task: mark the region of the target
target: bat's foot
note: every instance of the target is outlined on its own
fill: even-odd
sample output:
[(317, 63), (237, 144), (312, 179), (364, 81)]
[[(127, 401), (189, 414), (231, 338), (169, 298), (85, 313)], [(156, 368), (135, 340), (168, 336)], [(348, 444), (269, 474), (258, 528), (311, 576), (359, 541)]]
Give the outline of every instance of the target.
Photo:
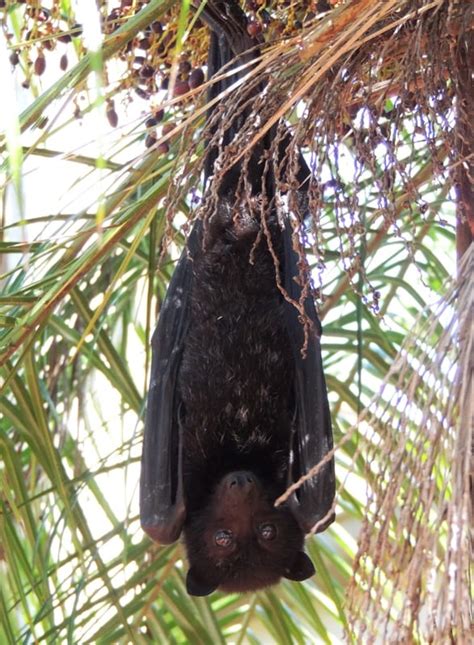
[(215, 242), (225, 240), (228, 242), (246, 241), (255, 238), (260, 230), (260, 199), (253, 197), (243, 203), (237, 204), (233, 204), (227, 200), (221, 200), (217, 209), (210, 221), (210, 239), (211, 245)]

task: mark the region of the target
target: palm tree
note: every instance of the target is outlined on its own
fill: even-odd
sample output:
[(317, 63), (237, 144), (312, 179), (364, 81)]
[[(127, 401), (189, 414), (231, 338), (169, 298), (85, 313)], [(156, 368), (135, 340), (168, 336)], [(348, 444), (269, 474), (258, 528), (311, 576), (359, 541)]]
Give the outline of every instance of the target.
[[(284, 118), (311, 166), (310, 224), (303, 236), (324, 328), (323, 351), (334, 424), (338, 483), (337, 523), (307, 544), (318, 573), (313, 579), (243, 596), (215, 594), (204, 600), (185, 594), (182, 547), (154, 547), (138, 527), (137, 485), (151, 331), (200, 195), (206, 89), (203, 77), (208, 35), (191, 3), (162, 0), (85, 3), (52, 2), (0, 2), (2, 85), (2, 203), (0, 351), (1, 391), (0, 642), (329, 642), (397, 642), (467, 642), (469, 637), (468, 532), (471, 510), (469, 495), (469, 448), (472, 437), (472, 292), (474, 215), (472, 209), (472, 17), (470, 5), (452, 0), (246, 1), (250, 34), (266, 38), (260, 61), (248, 74), (248, 86), (265, 80), (266, 95), (254, 108), (260, 129), (248, 133), (256, 139)], [(219, 97), (223, 120), (230, 117), (237, 104), (233, 95)], [(287, 151), (290, 164), (298, 148)]]

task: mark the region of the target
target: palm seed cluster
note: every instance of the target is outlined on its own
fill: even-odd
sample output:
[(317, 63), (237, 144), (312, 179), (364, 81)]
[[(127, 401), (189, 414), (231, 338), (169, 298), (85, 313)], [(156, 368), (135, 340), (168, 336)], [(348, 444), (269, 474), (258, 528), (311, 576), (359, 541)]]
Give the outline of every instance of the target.
[[(145, 145), (149, 148), (156, 144), (160, 136), (170, 134), (176, 124), (192, 111), (196, 98), (196, 91), (205, 81), (205, 68), (207, 61), (208, 31), (199, 18), (199, 12), (192, 11), (184, 18), (189, 35), (177, 45), (181, 3), (174, 3), (170, 10), (131, 38), (113, 57), (126, 67), (120, 74), (120, 79), (112, 84), (105, 77), (104, 82), (108, 89), (106, 101), (106, 117), (112, 127), (117, 127), (120, 119), (114, 101), (124, 93), (126, 103), (138, 98), (147, 102)], [(12, 67), (21, 70), (22, 84), (25, 88), (35, 87), (50, 65), (58, 65), (64, 73), (87, 52), (83, 37), (83, 30), (72, 10), (66, 11), (67, 4), (60, 0), (24, 1), (0, 0), (0, 24), (10, 48), (10, 60)], [(274, 42), (293, 35), (317, 16), (338, 4), (337, 0), (298, 1), (292, 0), (243, 0), (242, 5), (248, 19), (248, 31), (251, 36), (267, 42)], [(103, 35), (110, 37), (149, 4), (149, 0), (98, 0)], [(164, 110), (160, 105), (165, 97), (169, 99), (183, 98)], [(168, 153), (170, 142), (162, 142), (154, 148), (160, 153)], [(79, 101), (74, 99), (74, 116), (81, 119), (82, 113)]]

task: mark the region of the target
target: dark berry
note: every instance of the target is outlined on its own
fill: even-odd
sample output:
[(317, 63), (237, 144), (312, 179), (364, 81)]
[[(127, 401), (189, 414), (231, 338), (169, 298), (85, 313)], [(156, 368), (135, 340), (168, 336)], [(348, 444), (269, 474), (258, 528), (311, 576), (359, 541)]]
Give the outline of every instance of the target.
[(178, 80), (175, 83), (173, 95), (175, 97), (181, 96), (185, 94), (189, 91), (190, 87), (188, 81)]
[(144, 65), (139, 71), (140, 76), (143, 78), (152, 78), (155, 72), (154, 68), (152, 66), (148, 65)]
[(153, 108), (152, 111), (153, 116), (157, 122), (163, 121), (162, 120), (164, 116), (164, 110), (160, 108)]
[(176, 125), (176, 124), (170, 122), (163, 124), (162, 132), (163, 136), (164, 136), (170, 133), (175, 129)]
[(71, 42), (72, 40), (72, 38), (70, 34), (68, 33), (61, 33), (57, 38), (59, 42), (66, 43), (66, 44)]
[(145, 139), (145, 144), (146, 148), (149, 148), (156, 144), (157, 138), (155, 133), (148, 133)]
[(316, 8), (318, 12), (323, 12), (331, 10), (331, 6), (328, 0), (318, 0), (316, 4)]
[(147, 91), (139, 87), (136, 87), (135, 90), (136, 94), (141, 98), (145, 99), (145, 100), (149, 99), (150, 95), (151, 94)]
[(34, 71), (36, 75), (40, 76), (44, 73), (46, 66), (46, 62), (45, 57), (41, 54), (39, 54), (35, 61), (34, 66)]
[(260, 22), (254, 21), (250, 21), (247, 26), (247, 30), (248, 34), (252, 37), (255, 37), (259, 35), (262, 31), (262, 26)]
[(195, 89), (201, 85), (204, 81), (204, 79), (205, 79), (203, 70), (200, 68), (197, 68), (193, 69), (189, 77), (189, 85), (191, 89)]
[(139, 48), (143, 50), (147, 50), (151, 47), (151, 43), (150, 42), (147, 38), (144, 38), (140, 40), (138, 44)]
[(114, 108), (110, 107), (106, 112), (106, 115), (110, 125), (114, 128), (117, 127), (118, 123), (118, 116)]
[(170, 147), (168, 143), (167, 142), (163, 142), (158, 145), (156, 150), (157, 150), (158, 153), (163, 154), (167, 154), (169, 151)]
[(186, 74), (190, 72), (192, 67), (190, 62), (186, 60), (179, 62), (179, 72), (183, 74)]

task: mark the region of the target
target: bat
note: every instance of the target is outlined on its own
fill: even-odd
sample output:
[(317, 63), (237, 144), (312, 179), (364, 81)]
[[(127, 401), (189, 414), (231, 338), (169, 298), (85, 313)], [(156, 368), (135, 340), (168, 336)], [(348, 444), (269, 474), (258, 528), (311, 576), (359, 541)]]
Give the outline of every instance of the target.
[[(189, 564), (185, 587), (190, 595), (205, 596), (217, 589), (227, 592), (246, 592), (276, 584), (282, 577), (300, 582), (314, 574), (314, 566), (304, 550), (304, 537), (322, 518), (318, 531), (324, 530), (335, 518), (331, 510), (335, 492), (334, 459), (328, 460), (316, 476), (304, 482), (281, 507), (274, 507), (275, 499), (330, 452), (333, 446), (331, 422), (320, 348), (321, 327), (312, 297), (304, 298), (304, 312), (312, 327), (308, 337), (301, 322), (301, 312), (291, 303), (302, 299), (297, 253), (293, 249), (291, 223), (279, 221), (271, 205), (272, 181), (263, 180), (261, 159), (267, 149), (264, 142), (252, 148), (249, 176), (251, 194), (257, 203), (264, 197), (270, 205), (263, 217), (261, 208), (251, 209), (249, 200), (239, 203), (236, 187), (244, 167), (237, 163), (224, 176), (218, 187), (214, 211), (207, 224), (197, 219), (171, 279), (152, 340), (152, 366), (147, 401), (140, 484), (140, 514), (142, 529), (159, 544), (173, 544), (183, 533)], [(211, 27), (209, 77), (238, 55), (240, 64), (255, 55), (255, 42), (246, 31), (246, 17), (236, 2), (209, 0), (200, 17)], [(209, 145), (205, 171), (210, 176), (218, 153)], [(212, 85), (215, 96), (238, 78), (237, 74)], [(235, 120), (226, 132), (224, 145), (229, 145), (241, 125)], [(310, 173), (301, 155), (298, 177), (307, 178)], [(277, 285), (275, 258), (278, 266), (286, 299)]]

